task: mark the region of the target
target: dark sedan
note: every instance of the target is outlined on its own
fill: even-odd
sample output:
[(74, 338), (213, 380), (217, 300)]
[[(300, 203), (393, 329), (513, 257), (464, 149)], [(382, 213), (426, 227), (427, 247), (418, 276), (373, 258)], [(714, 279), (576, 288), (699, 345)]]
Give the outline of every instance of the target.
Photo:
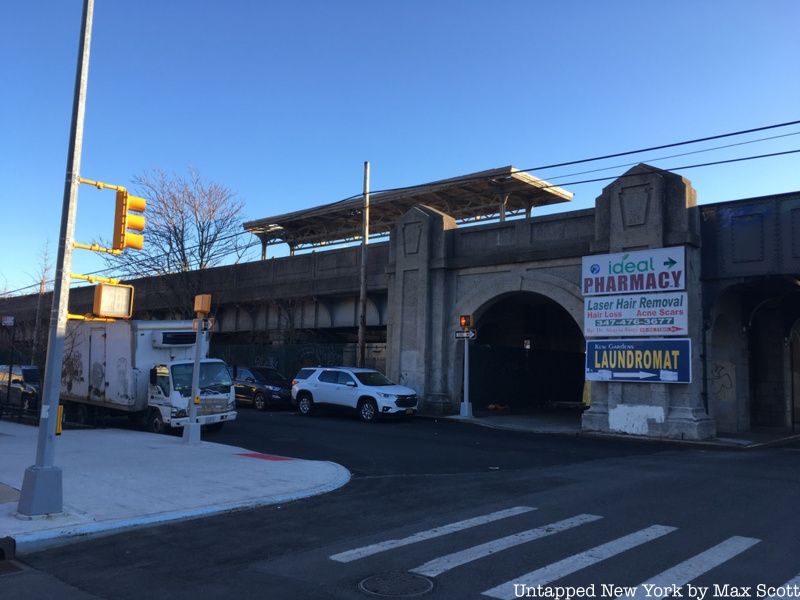
[(0, 403), (6, 411), (16, 412), (25, 415), (37, 415), (39, 410), (40, 394), (40, 372), (38, 367), (30, 365), (15, 366), (10, 369), (8, 365), (0, 365)]
[(292, 404), (291, 391), (291, 381), (274, 368), (266, 367), (247, 367), (233, 366), (232, 371), (237, 405), (248, 404), (259, 410)]

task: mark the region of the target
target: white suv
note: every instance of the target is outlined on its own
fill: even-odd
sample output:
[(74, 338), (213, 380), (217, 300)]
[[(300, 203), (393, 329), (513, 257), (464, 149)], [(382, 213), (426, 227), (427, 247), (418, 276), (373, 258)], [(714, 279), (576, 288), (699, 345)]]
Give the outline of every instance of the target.
[(296, 402), (299, 412), (304, 415), (310, 415), (316, 405), (327, 405), (356, 409), (362, 421), (369, 422), (374, 421), (379, 415), (398, 414), (413, 415), (417, 408), (417, 397), (414, 389), (394, 384), (378, 371), (370, 369), (343, 367), (318, 367), (302, 369), (292, 381), (292, 397)]

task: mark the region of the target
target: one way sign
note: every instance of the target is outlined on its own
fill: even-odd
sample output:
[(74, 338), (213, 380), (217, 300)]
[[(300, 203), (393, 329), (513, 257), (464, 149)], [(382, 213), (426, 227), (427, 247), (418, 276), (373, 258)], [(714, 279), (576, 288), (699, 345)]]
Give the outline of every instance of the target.
[(455, 339), (466, 339), (470, 340), (475, 339), (477, 334), (475, 330), (469, 329), (471, 330), (461, 330), (455, 332)]

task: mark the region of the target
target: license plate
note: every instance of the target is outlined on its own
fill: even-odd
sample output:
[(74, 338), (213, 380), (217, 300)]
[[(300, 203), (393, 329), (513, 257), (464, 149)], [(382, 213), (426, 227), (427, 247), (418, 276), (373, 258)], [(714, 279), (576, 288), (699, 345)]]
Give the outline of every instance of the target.
[(413, 409), (409, 408), (407, 410), (406, 408), (405, 414), (410, 415), (414, 414), (413, 413)]

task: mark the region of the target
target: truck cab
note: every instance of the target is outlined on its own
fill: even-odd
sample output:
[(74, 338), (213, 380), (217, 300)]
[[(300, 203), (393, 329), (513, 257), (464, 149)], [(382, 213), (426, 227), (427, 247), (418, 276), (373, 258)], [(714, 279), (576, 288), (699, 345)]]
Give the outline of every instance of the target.
[[(181, 427), (189, 423), (189, 403), (191, 399), (194, 361), (186, 360), (180, 360), (154, 366), (150, 371), (149, 398), (149, 405), (160, 413), (161, 426)], [(220, 429), (223, 423), (236, 418), (233, 384), (226, 364), (220, 359), (203, 359), (200, 363), (199, 392), (200, 396), (197, 414), (197, 422), (211, 429)], [(150, 429), (156, 431), (160, 429), (159, 424), (152, 421), (159, 418), (151, 413), (148, 425)]]

